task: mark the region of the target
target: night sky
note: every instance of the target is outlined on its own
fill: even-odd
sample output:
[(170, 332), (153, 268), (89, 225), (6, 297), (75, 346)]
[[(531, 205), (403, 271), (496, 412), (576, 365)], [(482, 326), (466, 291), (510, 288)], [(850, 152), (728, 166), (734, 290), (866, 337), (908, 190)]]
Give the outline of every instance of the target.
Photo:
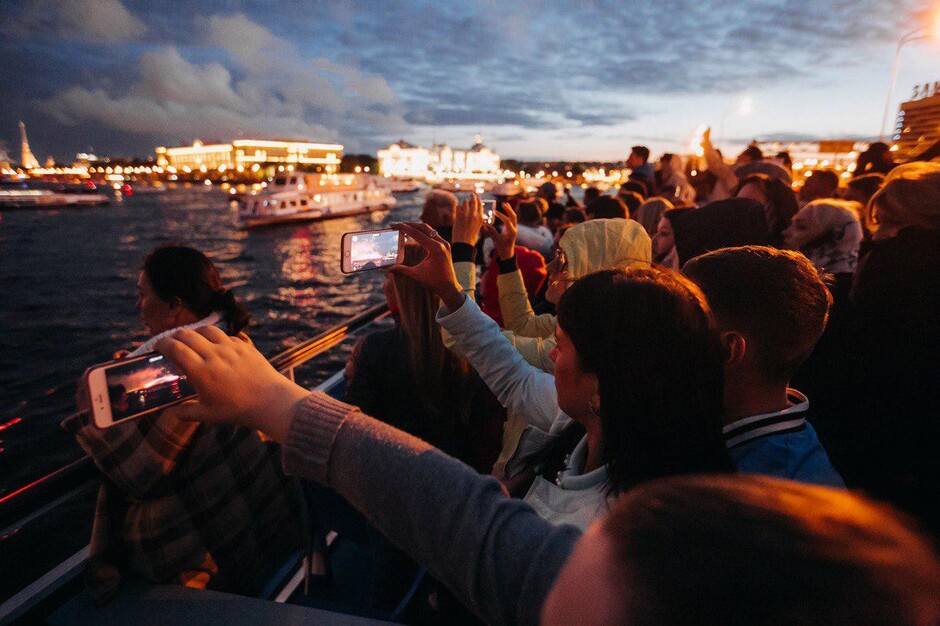
[[(878, 135), (896, 41), (903, 33), (930, 22), (929, 2), (910, 0), (698, 0), (690, 2), (338, 2), (225, 2), (106, 0), (4, 0), (0, 5), (0, 140), (18, 157), (17, 119), (26, 121), (33, 151), (42, 161), (49, 155), (67, 161), (92, 146), (100, 154), (150, 156), (155, 146), (238, 138), (295, 138), (342, 142), (349, 152), (371, 152), (401, 137), (416, 143), (444, 142), (467, 147), (478, 132), (505, 157), (620, 159), (632, 143), (647, 143), (655, 150), (683, 148), (699, 123), (718, 125), (718, 138), (733, 142), (760, 139), (870, 138)], [(940, 79), (940, 46), (930, 40), (910, 44), (903, 53), (894, 103), (907, 99), (913, 84)], [(736, 114), (736, 105), (747, 95), (754, 103), (750, 115)]]

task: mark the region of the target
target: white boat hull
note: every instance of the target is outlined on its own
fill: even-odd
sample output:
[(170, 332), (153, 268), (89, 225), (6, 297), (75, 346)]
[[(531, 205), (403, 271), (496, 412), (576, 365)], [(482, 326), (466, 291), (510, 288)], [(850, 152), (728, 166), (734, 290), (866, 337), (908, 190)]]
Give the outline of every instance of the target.
[(242, 229), (285, 223), (330, 219), (376, 211), (389, 210), (397, 206), (397, 201), (389, 189), (369, 185), (361, 187), (338, 185), (312, 187), (308, 188), (303, 184), (275, 184), (259, 194), (246, 196), (239, 201), (239, 215)]

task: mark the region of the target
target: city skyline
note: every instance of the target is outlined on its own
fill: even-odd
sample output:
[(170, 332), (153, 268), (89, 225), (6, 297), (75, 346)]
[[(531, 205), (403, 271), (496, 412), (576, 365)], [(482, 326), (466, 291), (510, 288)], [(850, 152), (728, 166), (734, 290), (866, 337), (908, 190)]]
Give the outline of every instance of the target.
[[(192, 2), (117, 0), (52, 1), (17, 0), (0, 4), (0, 60), (7, 76), (0, 93), (0, 138), (15, 157), (19, 118), (26, 122), (33, 150), (40, 162), (50, 155), (64, 162), (90, 147), (109, 155), (152, 156), (154, 146), (243, 138), (287, 138), (342, 143), (348, 153), (372, 153), (400, 138), (419, 144), (469, 145), (477, 132), (506, 158), (620, 159), (633, 143), (646, 143), (656, 151), (682, 149), (700, 124), (712, 124), (719, 142), (734, 144), (751, 140), (871, 139), (879, 133), (896, 41), (908, 31), (931, 23), (930, 3), (914, 0), (824, 3), (751, 0), (734, 4), (711, 2), (630, 5), (595, 2), (532, 2), (505, 6), (491, 2), (373, 4), (227, 1), (208, 7)], [(940, 79), (939, 44), (927, 38), (904, 47), (890, 111), (910, 95), (911, 87)], [(739, 112), (742, 99), (751, 102), (749, 115)]]

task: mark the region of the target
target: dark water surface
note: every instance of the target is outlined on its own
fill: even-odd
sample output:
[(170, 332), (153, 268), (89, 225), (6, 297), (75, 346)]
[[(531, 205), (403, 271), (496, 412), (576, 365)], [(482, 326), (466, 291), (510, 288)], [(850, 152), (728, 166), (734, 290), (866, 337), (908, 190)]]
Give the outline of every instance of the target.
[[(145, 256), (159, 244), (182, 243), (202, 249), (217, 264), (225, 283), (254, 314), (249, 333), (260, 351), (270, 356), (383, 301), (382, 273), (374, 272), (345, 276), (339, 270), (340, 238), (344, 232), (381, 227), (390, 222), (417, 218), (422, 194), (398, 195), (399, 207), (391, 212), (247, 232), (238, 231), (236, 211), (219, 190), (192, 188), (157, 194), (137, 194), (104, 207), (74, 210), (3, 212), (0, 224), (0, 497), (82, 455), (79, 447), (57, 425), (74, 410), (75, 381), (88, 366), (110, 359), (115, 350), (131, 348), (147, 339), (136, 308), (136, 279)], [(341, 352), (312, 365), (304, 380), (314, 384), (340, 368), (345, 356)]]

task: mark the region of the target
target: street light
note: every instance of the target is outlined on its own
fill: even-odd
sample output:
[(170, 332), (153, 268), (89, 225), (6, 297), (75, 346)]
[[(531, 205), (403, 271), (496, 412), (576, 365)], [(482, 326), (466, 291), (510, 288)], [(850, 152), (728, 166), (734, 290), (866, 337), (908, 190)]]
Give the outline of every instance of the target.
[(893, 91), (895, 86), (900, 52), (904, 44), (914, 41), (929, 38), (933, 35), (936, 36), (940, 29), (940, 19), (934, 27), (934, 33), (925, 32), (929, 27), (921, 27), (906, 34), (898, 41), (891, 72), (887, 97), (879, 140), (883, 142), (885, 137)]

